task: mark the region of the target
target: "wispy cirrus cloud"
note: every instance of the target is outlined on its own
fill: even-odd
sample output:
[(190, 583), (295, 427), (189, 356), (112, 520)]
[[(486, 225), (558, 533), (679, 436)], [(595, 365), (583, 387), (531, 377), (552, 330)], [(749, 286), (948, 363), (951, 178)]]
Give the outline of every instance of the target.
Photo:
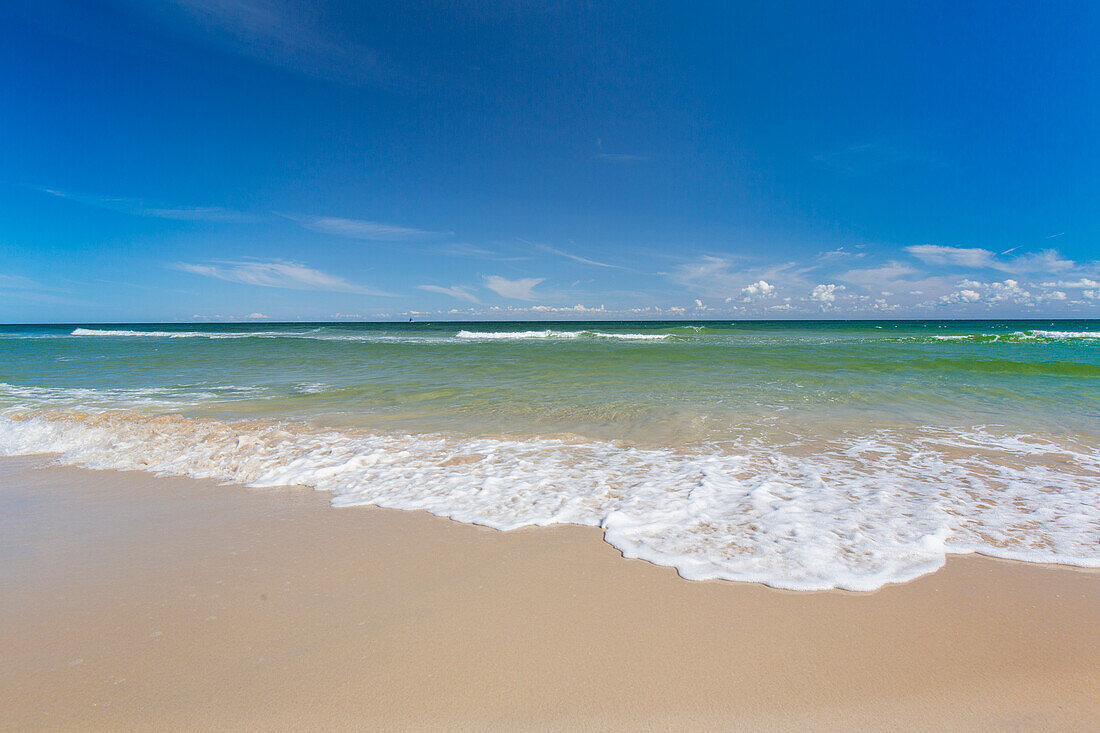
[(998, 254), (990, 250), (982, 248), (965, 248), (928, 244), (905, 247), (906, 251), (926, 264), (940, 266), (977, 269), (990, 269), (1012, 273), (1037, 272), (1057, 273), (1072, 270), (1076, 267), (1076, 263), (1061, 256), (1056, 250), (1047, 249), (1010, 258), (1002, 257), (1020, 248), (1015, 247)]
[(43, 286), (36, 281), (23, 276), (11, 275), (0, 273), (0, 289), (25, 290), (34, 290), (43, 289)]
[(292, 221), (309, 230), (341, 237), (371, 241), (390, 242), (415, 242), (428, 241), (450, 236), (452, 232), (431, 231), (388, 223), (358, 219), (326, 216), (293, 215), (280, 213), (279, 216)]
[(594, 159), (613, 163), (626, 163), (641, 162), (650, 160), (649, 156), (636, 154), (616, 153), (598, 153), (593, 156)]
[(908, 253), (927, 264), (945, 266), (980, 268), (992, 267), (995, 261), (993, 252), (982, 248), (963, 248), (928, 244), (911, 246), (904, 248)]
[(518, 300), (536, 300), (539, 296), (533, 292), (533, 288), (545, 281), (545, 278), (523, 278), (515, 280), (510, 280), (500, 276), (485, 276), (485, 287), (503, 297)]
[(773, 289), (779, 287), (785, 290), (801, 287), (807, 284), (806, 274), (815, 269), (813, 265), (806, 266), (793, 262), (787, 262), (764, 266), (738, 267), (734, 258), (705, 255), (680, 264), (666, 275), (670, 281), (705, 296), (736, 299), (744, 294), (745, 289), (763, 282)]
[(235, 55), (301, 75), (352, 85), (369, 83), (386, 84), (403, 81), (403, 77), (391, 63), (384, 62), (378, 52), (343, 32), (340, 25), (327, 21), (323, 5), (285, 0), (171, 0), (161, 3), (148, 3), (141, 0), (128, 0), (127, 4), (133, 13), (171, 33), (185, 36)]
[(578, 255), (541, 243), (520, 239), (519, 241), (523, 243), (537, 248), (554, 255), (577, 262), (588, 265), (605, 268), (616, 269), (627, 269), (619, 265), (616, 265), (595, 260)]
[(463, 257), (503, 262), (524, 261), (532, 258), (528, 256), (511, 256), (465, 242), (457, 242), (440, 245), (436, 250), (440, 255), (455, 257)]
[(140, 199), (121, 197), (113, 197), (80, 193), (51, 188), (35, 187), (38, 191), (56, 197), (103, 209), (131, 215), (181, 221), (236, 223), (248, 223), (262, 221), (264, 217), (217, 206), (179, 206), (153, 203)]
[(860, 285), (869, 288), (889, 285), (901, 280), (907, 279), (922, 274), (917, 269), (903, 262), (891, 261), (877, 267), (853, 269), (836, 275), (836, 277), (850, 284)]
[(32, 279), (18, 275), (9, 275), (0, 273), (0, 298), (47, 304), (70, 305), (86, 305), (84, 302), (72, 299), (63, 294), (57, 295), (66, 292), (57, 288), (46, 286)]
[(456, 286), (447, 287), (432, 285), (420, 285), (416, 287), (421, 290), (438, 293), (449, 296), (456, 299), (468, 301), (474, 303), (480, 303), (476, 295), (467, 288), (462, 286), (454, 285)]
[(306, 77), (351, 86), (371, 85), (402, 89), (410, 87), (414, 79), (397, 59), (363, 43), (353, 27), (340, 21), (342, 14), (325, 2), (302, 2), (298, 0), (165, 0), (157, 3), (144, 0), (113, 0), (89, 3), (85, 0), (39, 0), (33, 3), (9, 3), (17, 17), (50, 33), (116, 52), (136, 52), (145, 57), (175, 57), (179, 41), (201, 48), (188, 48), (189, 61), (224, 69), (227, 56)]
[(945, 161), (930, 152), (925, 144), (913, 137), (904, 135), (896, 135), (862, 142), (844, 147), (820, 152), (814, 156), (815, 163), (828, 170), (838, 173), (852, 175), (875, 175), (891, 170), (910, 168), (945, 169), (950, 167)]
[(314, 290), (378, 296), (392, 296), (386, 292), (353, 283), (343, 278), (295, 262), (279, 260), (233, 261), (217, 260), (203, 263), (176, 262), (167, 265), (172, 269), (231, 282), (257, 286), (297, 290)]

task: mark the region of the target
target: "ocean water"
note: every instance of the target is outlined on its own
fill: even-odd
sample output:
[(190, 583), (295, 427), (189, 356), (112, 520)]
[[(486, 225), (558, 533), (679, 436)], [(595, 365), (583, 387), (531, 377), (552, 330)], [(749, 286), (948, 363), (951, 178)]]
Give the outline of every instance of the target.
[(501, 529), (561, 523), (595, 525), (622, 554), (674, 567), (686, 578), (752, 581), (795, 590), (869, 590), (932, 572), (952, 553), (978, 553), (1027, 561), (1100, 567), (1100, 321), (866, 321), (862, 322), (725, 322), (120, 325), (0, 326), (0, 455), (43, 454), (46, 460), (101, 469), (126, 469), (207, 478), (253, 486), (298, 485), (329, 492), (334, 506), (370, 505), (414, 509)]

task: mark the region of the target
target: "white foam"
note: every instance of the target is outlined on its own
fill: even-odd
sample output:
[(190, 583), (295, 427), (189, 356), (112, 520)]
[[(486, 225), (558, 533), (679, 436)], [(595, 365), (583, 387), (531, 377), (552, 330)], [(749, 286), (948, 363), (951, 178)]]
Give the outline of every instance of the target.
[(0, 398), (7, 404), (16, 403), (25, 407), (71, 407), (75, 405), (94, 410), (118, 408), (143, 409), (165, 409), (178, 410), (184, 407), (206, 404), (213, 400), (226, 401), (252, 399), (269, 395), (270, 391), (262, 387), (245, 387), (229, 385), (187, 385), (175, 387), (100, 388), (23, 386), (0, 382)]
[(1038, 330), (1034, 330), (1026, 332), (1018, 333), (1017, 336), (1025, 338), (1069, 339), (1100, 339), (1100, 332), (1094, 331), (1060, 331)]
[(944, 563), (946, 553), (975, 552), (1029, 561), (1100, 567), (1100, 450), (1074, 441), (1000, 434), (982, 429), (879, 432), (820, 445), (815, 450), (751, 442), (732, 450), (646, 450), (607, 443), (541, 439), (515, 440), (321, 430), (268, 423), (195, 420), (125, 411), (8, 410), (0, 416), (0, 455), (55, 453), (62, 463), (100, 469), (134, 469), (257, 486), (302, 485), (332, 493), (335, 506), (372, 505), (417, 510), (504, 530), (525, 526), (570, 523), (603, 527), (606, 540), (627, 555), (674, 567), (686, 578), (754, 581), (796, 590), (839, 588), (866, 591), (931, 572)]
[[(198, 338), (221, 339), (250, 338), (319, 338), (316, 332), (245, 331), (239, 332), (215, 331), (144, 331), (76, 328), (68, 335), (72, 336), (160, 338)], [(329, 335), (324, 338), (340, 338), (336, 335)]]
[(672, 334), (619, 333), (592, 331), (557, 331), (548, 329), (544, 330), (512, 332), (474, 332), (462, 330), (456, 334), (456, 338), (476, 340), (512, 340), (535, 339), (556, 339), (603, 338), (629, 340), (662, 340), (670, 338)]
[(446, 343), (451, 341), (451, 337), (413, 334), (393, 334), (372, 332), (358, 333), (327, 331), (316, 329), (309, 331), (146, 331), (76, 328), (67, 336), (84, 337), (199, 339), (221, 340), (226, 339), (292, 339), (340, 342), (389, 343)]
[(214, 339), (274, 339), (278, 338), (329, 341), (346, 341), (376, 343), (394, 342), (403, 343), (448, 343), (454, 338), (465, 340), (576, 339), (582, 338), (642, 341), (656, 341), (668, 339), (673, 334), (617, 333), (612, 332), (543, 330), (514, 332), (476, 332), (461, 330), (452, 337), (404, 333), (345, 333), (319, 331), (150, 331), (76, 328), (68, 336), (79, 337), (148, 338), (193, 339), (197, 338)]

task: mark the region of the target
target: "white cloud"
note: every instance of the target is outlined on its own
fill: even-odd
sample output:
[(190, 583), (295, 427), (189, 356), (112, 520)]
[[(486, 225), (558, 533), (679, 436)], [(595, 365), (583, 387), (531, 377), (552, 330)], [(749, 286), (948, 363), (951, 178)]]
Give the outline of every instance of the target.
[(689, 288), (708, 297), (728, 298), (730, 303), (736, 297), (750, 297), (744, 284), (748, 279), (759, 291), (757, 297), (771, 293), (759, 283), (764, 282), (769, 288), (781, 287), (786, 289), (808, 285), (804, 277), (817, 266), (800, 266), (792, 261), (764, 267), (742, 268), (734, 272), (732, 260), (707, 254), (693, 261), (682, 263), (666, 275), (674, 283)]
[(1088, 278), (1082, 278), (1072, 281), (1063, 281), (1045, 282), (1041, 283), (1043, 287), (1083, 288), (1095, 288), (1100, 287), (1100, 281), (1093, 280)]
[(162, 3), (149, 3), (142, 0), (129, 0), (128, 5), (135, 14), (177, 34), (190, 37), (233, 54), (294, 73), (352, 85), (369, 83), (390, 84), (403, 79), (403, 75), (380, 57), (376, 51), (363, 45), (328, 18), (322, 4), (249, 0), (172, 0)]
[(741, 293), (747, 297), (760, 296), (765, 297), (774, 294), (775, 287), (764, 280), (760, 280), (742, 289)]
[(590, 307), (579, 304), (572, 306), (562, 306), (558, 307), (552, 306), (538, 305), (520, 309), (513, 309), (514, 312), (524, 311), (538, 313), (599, 313), (606, 312), (605, 306), (601, 305), (597, 307)]
[(712, 281), (716, 278), (723, 279), (729, 278), (732, 274), (728, 269), (730, 265), (729, 260), (707, 255), (696, 261), (679, 265), (671, 276), (674, 282), (686, 285)]
[(938, 301), (941, 304), (959, 304), (983, 302), (990, 304), (1011, 303), (1027, 305), (1034, 305), (1043, 300), (1059, 300), (1065, 298), (1065, 294), (1061, 293), (1062, 298), (1058, 298), (1058, 292), (1036, 295), (1022, 287), (1019, 282), (1013, 279), (1007, 279), (1001, 282), (981, 282), (970, 280), (964, 280), (959, 284), (960, 290), (941, 296)]
[(0, 289), (36, 290), (43, 288), (40, 284), (26, 277), (0, 273)]
[(598, 153), (593, 156), (594, 159), (617, 163), (623, 163), (640, 162), (650, 160), (649, 156), (635, 154), (615, 153)]
[(886, 284), (892, 286), (900, 279), (919, 274), (918, 270), (907, 264), (900, 262), (893, 261), (878, 267), (858, 269), (852, 269), (835, 277), (846, 282), (870, 288), (879, 288)]
[(1064, 259), (1054, 250), (1049, 249), (1036, 253), (1017, 257), (1006, 263), (998, 263), (997, 268), (1007, 272), (1032, 272), (1055, 273), (1063, 272), (1076, 268), (1076, 263), (1071, 260)]
[[(993, 269), (1008, 273), (1028, 273), (1032, 272), (1059, 273), (1075, 269), (1076, 263), (1063, 257), (1055, 250), (1049, 249), (1008, 259), (1000, 259), (992, 251), (979, 248), (960, 248), (927, 244), (907, 247), (906, 251), (926, 263), (935, 265), (984, 269)], [(1006, 254), (1019, 248), (1014, 248), (1001, 253)]]
[(87, 205), (130, 215), (180, 221), (201, 221), (217, 223), (246, 223), (262, 221), (262, 217), (222, 207), (210, 206), (173, 206), (161, 204), (151, 204), (140, 199), (98, 196), (47, 188), (37, 188), (42, 192), (53, 196)]
[(252, 312), (245, 317), (248, 319), (256, 319), (254, 320), (266, 319), (269, 317), (259, 312)]
[(534, 300), (539, 297), (532, 292), (534, 287), (544, 282), (545, 278), (523, 278), (515, 280), (511, 280), (498, 276), (485, 276), (485, 287), (506, 298), (521, 300)]
[(1031, 298), (1031, 293), (1025, 290), (1020, 287), (1018, 281), (1011, 279), (1007, 279), (1002, 282), (993, 282), (986, 285), (989, 299), (995, 302), (1005, 301), (1022, 302)]
[(614, 269), (627, 269), (621, 266), (598, 261), (584, 257), (540, 243), (520, 239), (519, 241), (538, 248), (555, 255), (584, 264), (598, 267)]
[(309, 230), (344, 237), (372, 241), (397, 242), (418, 242), (449, 236), (450, 232), (431, 231), (401, 226), (387, 223), (355, 219), (326, 216), (312, 216), (279, 214)]
[(969, 289), (963, 289), (940, 297), (939, 302), (943, 304), (974, 303), (979, 302), (982, 298), (981, 294), (975, 290)]
[(475, 303), (480, 302), (474, 294), (465, 287), (456, 285), (449, 287), (445, 287), (433, 285), (419, 285), (417, 289), (443, 294), (457, 299), (469, 301)]
[(994, 253), (986, 249), (974, 248), (959, 248), (955, 247), (926, 244), (907, 247), (906, 251), (927, 264), (982, 268), (992, 267), (994, 262)]
[(820, 284), (815, 286), (811, 294), (811, 299), (824, 304), (830, 304), (836, 301), (836, 293), (845, 290), (845, 286), (833, 284)]
[(173, 263), (169, 265), (172, 269), (227, 281), (257, 286), (301, 290), (315, 290), (386, 296), (391, 294), (352, 283), (343, 278), (320, 271), (295, 262), (277, 260), (273, 261), (215, 261), (207, 263)]

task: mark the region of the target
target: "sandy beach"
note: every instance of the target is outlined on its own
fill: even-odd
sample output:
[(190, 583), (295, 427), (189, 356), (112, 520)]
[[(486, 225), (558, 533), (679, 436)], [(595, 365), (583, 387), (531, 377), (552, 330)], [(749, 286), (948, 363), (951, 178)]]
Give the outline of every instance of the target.
[(754, 584), (684, 581), (670, 569), (623, 558), (591, 528), (564, 526), (503, 533), (416, 513), (362, 507), (334, 510), (321, 493), (296, 488), (259, 490), (138, 474), (49, 467), (41, 457), (0, 461), (0, 726), (6, 729), (303, 729), (307, 728), (470, 729), (666, 729), (686, 726), (734, 729), (1085, 729), (1100, 716), (1100, 572), (954, 556), (943, 571), (869, 594), (779, 591)]

